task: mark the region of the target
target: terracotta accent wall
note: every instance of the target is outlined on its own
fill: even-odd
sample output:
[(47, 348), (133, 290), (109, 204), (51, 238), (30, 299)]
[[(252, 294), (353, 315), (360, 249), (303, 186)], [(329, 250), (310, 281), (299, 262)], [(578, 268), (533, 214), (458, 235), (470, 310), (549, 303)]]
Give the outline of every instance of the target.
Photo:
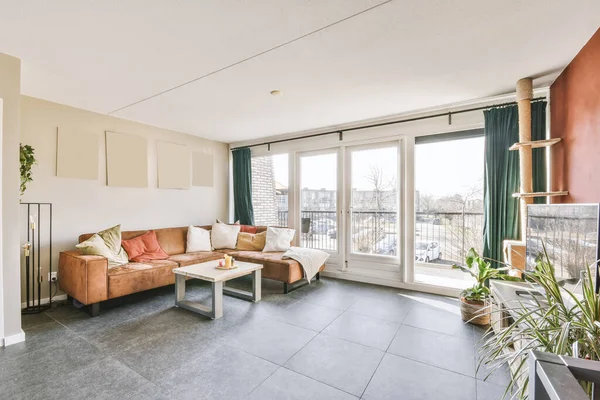
[(554, 197), (553, 202), (571, 203), (600, 202), (600, 28), (550, 87), (551, 115), (551, 138), (561, 137), (564, 141), (552, 147), (552, 190), (569, 190), (569, 196)]

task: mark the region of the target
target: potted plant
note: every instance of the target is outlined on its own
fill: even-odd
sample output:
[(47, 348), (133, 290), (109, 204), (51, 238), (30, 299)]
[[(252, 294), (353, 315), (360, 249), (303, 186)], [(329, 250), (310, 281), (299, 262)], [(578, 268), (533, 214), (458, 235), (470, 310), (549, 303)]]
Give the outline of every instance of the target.
[(34, 166), (37, 162), (34, 155), (34, 149), (30, 145), (26, 145), (20, 144), (20, 194), (23, 195), (27, 187), (27, 184), (33, 180), (31, 171), (33, 164)]
[[(507, 365), (511, 366), (511, 380), (505, 392), (505, 398), (510, 393), (521, 399), (527, 399), (529, 377), (527, 360), (530, 349), (579, 358), (600, 361), (600, 295), (596, 293), (593, 279), (587, 278), (594, 275), (588, 266), (586, 275), (573, 290), (566, 289), (556, 278), (554, 269), (544, 249), (543, 255), (537, 259), (534, 271), (524, 271), (526, 281), (530, 284), (529, 290), (541, 295), (531, 296), (529, 301), (515, 303), (506, 310), (513, 316), (509, 325), (498, 332), (489, 329), (480, 342), (478, 369), (485, 365), (489, 376), (497, 369)], [(591, 398), (592, 386), (589, 382), (579, 382)]]
[(462, 292), (460, 297), (461, 305), (461, 314), (463, 321), (478, 325), (489, 325), (490, 321), (490, 314), (489, 309), (491, 293), (487, 283), (491, 279), (514, 279), (504, 273), (512, 268), (509, 267), (493, 268), (490, 262), (481, 257), (472, 247), (467, 253), (466, 258), (466, 266), (452, 265), (452, 269), (459, 269), (464, 272), (469, 273), (475, 280), (475, 284), (471, 287), (466, 289)]

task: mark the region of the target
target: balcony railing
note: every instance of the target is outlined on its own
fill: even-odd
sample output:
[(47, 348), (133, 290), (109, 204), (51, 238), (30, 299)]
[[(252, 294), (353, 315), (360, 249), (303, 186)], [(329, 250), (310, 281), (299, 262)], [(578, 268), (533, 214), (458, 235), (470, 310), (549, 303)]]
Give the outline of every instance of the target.
[[(418, 249), (416, 253), (422, 255), (422, 261), (445, 264), (462, 263), (467, 250), (472, 247), (481, 252), (483, 245), (483, 214), (454, 212), (450, 213), (424, 213), (420, 212), (416, 214), (415, 227), (415, 239)], [(351, 221), (352, 253), (365, 254), (397, 255), (399, 243), (397, 213), (389, 211), (353, 211)], [(339, 233), (337, 229), (337, 213), (333, 211), (302, 211), (301, 218), (300, 240), (303, 247), (315, 248), (332, 251), (337, 250), (337, 238)], [(279, 211), (278, 217), (280, 226), (286, 226), (288, 222), (288, 211)], [(430, 246), (433, 250), (421, 250)]]

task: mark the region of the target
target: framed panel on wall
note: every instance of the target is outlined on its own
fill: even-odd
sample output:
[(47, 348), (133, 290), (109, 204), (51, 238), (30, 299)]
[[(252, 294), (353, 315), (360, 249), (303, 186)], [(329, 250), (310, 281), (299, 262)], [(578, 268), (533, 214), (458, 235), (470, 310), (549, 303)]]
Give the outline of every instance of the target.
[(107, 185), (121, 187), (148, 188), (148, 150), (147, 139), (140, 136), (106, 131), (106, 155)]
[(193, 152), (192, 159), (193, 170), (192, 177), (192, 185), (197, 186), (214, 187), (214, 157), (212, 153), (198, 152)]
[(189, 189), (191, 176), (190, 165), (190, 150), (184, 145), (166, 142), (157, 141), (157, 165), (158, 187), (164, 189)]
[(60, 177), (81, 179), (98, 180), (99, 146), (99, 135), (80, 131), (81, 130), (70, 128), (62, 128), (58, 127), (57, 132), (56, 176)]

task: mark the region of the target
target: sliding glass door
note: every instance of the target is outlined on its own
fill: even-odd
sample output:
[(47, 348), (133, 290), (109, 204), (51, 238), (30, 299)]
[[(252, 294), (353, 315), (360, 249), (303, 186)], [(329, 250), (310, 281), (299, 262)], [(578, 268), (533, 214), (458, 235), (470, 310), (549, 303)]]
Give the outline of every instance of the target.
[(346, 257), (348, 269), (371, 263), (376, 263), (370, 267), (381, 269), (387, 264), (392, 264), (388, 268), (397, 271), (401, 247), (401, 241), (399, 227), (399, 141), (350, 147), (346, 148), (346, 169), (347, 173), (345, 197), (346, 211)]
[(463, 264), (468, 250), (474, 247), (481, 255), (483, 244), (483, 207), (484, 139), (482, 129), (416, 138), (415, 145), (415, 257), (414, 281), (418, 283), (449, 288), (462, 289), (472, 285), (472, 277), (450, 267), (454, 264)]

